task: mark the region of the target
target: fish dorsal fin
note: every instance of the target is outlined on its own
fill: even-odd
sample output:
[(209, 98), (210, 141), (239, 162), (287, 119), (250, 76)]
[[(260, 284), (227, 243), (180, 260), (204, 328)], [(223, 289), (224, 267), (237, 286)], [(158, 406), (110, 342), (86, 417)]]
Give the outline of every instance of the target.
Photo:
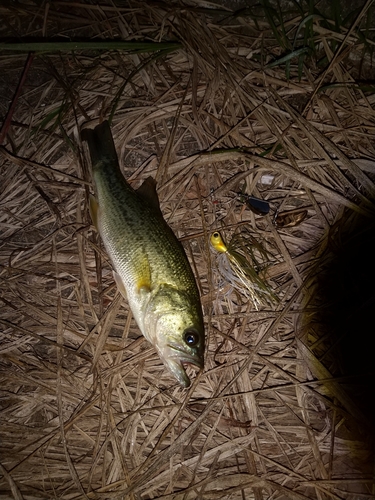
[(157, 211), (162, 216), (158, 195), (156, 189), (156, 182), (153, 177), (149, 176), (136, 191), (143, 199), (152, 209)]

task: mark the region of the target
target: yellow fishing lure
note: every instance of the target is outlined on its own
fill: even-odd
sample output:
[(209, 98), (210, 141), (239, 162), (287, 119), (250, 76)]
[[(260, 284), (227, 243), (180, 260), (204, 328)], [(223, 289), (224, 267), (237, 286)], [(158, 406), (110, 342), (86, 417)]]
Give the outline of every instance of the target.
[(258, 273), (261, 267), (255, 254), (256, 249), (263, 259), (267, 257), (267, 252), (251, 237), (238, 234), (233, 237), (228, 245), (226, 245), (220, 233), (216, 231), (210, 235), (210, 242), (213, 248), (219, 252), (218, 259), (218, 270), (223, 279), (229, 283), (234, 288), (244, 295), (252, 300), (256, 310), (264, 302), (270, 304), (279, 300), (266, 282), (260, 277)]

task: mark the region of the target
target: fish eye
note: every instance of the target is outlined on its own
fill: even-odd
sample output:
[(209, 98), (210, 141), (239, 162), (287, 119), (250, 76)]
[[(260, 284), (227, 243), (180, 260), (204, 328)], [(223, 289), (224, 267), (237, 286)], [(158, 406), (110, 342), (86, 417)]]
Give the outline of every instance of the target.
[(184, 332), (184, 339), (186, 343), (189, 347), (193, 347), (197, 345), (199, 341), (199, 335), (197, 331), (189, 329)]

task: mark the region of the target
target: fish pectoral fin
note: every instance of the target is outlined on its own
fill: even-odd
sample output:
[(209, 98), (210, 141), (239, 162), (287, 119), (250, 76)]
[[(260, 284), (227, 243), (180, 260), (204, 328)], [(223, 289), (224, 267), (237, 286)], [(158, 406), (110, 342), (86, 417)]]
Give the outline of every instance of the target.
[(142, 282), (144, 281), (139, 281), (137, 284), (137, 292), (141, 294), (149, 293), (151, 290), (150, 284), (148, 283)]
[(121, 294), (125, 299), (127, 299), (127, 295), (126, 290), (121, 277), (116, 271), (113, 271), (113, 276), (115, 280), (117, 287)]
[(136, 191), (150, 207), (156, 211), (162, 216), (158, 195), (156, 189), (156, 182), (153, 177), (149, 176)]
[[(151, 289), (151, 273), (148, 259), (146, 255), (141, 256), (143, 257), (138, 256), (137, 264), (133, 271), (135, 278), (135, 282), (134, 286), (137, 294), (148, 294)], [(113, 270), (113, 276), (116, 283), (118, 289), (124, 298), (127, 299), (127, 294), (123, 279), (117, 272)]]
[(149, 293), (151, 289), (151, 272), (148, 258), (146, 254), (139, 258), (136, 273), (136, 289), (137, 293)]
[(96, 199), (93, 195), (90, 194), (89, 201), (89, 209), (91, 218), (94, 225), (97, 231), (98, 231), (98, 227), (99, 209), (99, 205)]

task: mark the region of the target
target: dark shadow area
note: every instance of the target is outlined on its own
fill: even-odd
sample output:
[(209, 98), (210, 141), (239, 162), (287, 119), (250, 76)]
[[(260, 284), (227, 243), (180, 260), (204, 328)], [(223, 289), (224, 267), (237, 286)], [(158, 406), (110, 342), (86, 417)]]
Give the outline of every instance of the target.
[[(375, 437), (375, 259), (375, 218), (370, 218), (347, 212), (332, 229), (328, 238), (328, 244), (323, 256), (319, 260), (313, 280), (313, 293), (308, 305), (304, 325), (305, 339), (318, 360), (330, 373), (344, 390), (349, 402), (347, 406), (339, 403), (327, 385), (334, 403), (344, 407), (347, 416), (345, 424), (339, 431), (352, 439), (363, 442), (368, 454), (366, 462), (366, 472), (371, 473), (374, 459)], [(355, 408), (355, 415), (349, 410)]]
[(346, 389), (357, 402), (359, 407), (369, 418), (372, 423), (375, 419), (375, 393), (374, 388), (375, 372), (375, 222), (362, 219), (353, 222), (353, 226), (338, 229), (338, 237), (333, 240), (333, 255), (332, 260), (321, 283), (321, 292), (330, 308), (325, 310), (325, 320), (331, 331), (335, 342), (332, 349), (337, 362), (337, 368), (345, 376), (352, 377), (351, 382), (346, 384)]

